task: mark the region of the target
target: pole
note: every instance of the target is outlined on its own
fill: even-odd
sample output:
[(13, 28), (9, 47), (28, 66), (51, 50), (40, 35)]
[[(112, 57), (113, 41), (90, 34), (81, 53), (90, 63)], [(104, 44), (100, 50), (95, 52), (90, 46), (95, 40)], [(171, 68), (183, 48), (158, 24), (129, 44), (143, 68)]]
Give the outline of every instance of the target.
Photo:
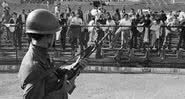
[[(16, 53), (16, 65), (18, 68), (18, 56), (17, 45), (17, 41), (15, 41), (15, 45)], [(17, 33), (16, 32), (12, 32), (15, 33), (15, 37), (17, 38)]]

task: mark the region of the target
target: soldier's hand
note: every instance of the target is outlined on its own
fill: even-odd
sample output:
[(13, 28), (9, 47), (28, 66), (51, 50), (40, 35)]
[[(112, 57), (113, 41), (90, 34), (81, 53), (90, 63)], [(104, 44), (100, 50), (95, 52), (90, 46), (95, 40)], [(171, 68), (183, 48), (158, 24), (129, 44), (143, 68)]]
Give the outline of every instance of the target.
[(76, 87), (75, 82), (75, 78), (71, 80), (67, 80), (68, 76), (66, 74), (65, 76), (64, 85), (63, 86), (65, 91), (71, 94), (75, 87)]

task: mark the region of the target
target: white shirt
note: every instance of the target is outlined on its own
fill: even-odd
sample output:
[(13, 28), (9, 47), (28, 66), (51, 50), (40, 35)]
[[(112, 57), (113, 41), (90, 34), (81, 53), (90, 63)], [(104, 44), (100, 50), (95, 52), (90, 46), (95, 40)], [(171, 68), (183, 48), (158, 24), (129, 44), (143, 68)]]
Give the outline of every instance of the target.
[(59, 13), (59, 7), (57, 6), (55, 6), (55, 14), (58, 13)]
[(3, 8), (8, 7), (8, 3), (4, 2), (3, 1), (2, 6)]
[(179, 15), (178, 19), (180, 20), (178, 21), (182, 21), (185, 17), (185, 12), (180, 12)]
[(169, 15), (171, 14), (167, 15), (167, 21), (166, 19), (167, 24), (172, 21), (173, 21), (173, 17), (174, 19), (173, 15)]
[(157, 38), (159, 38), (160, 34), (160, 28), (162, 24), (161, 20), (160, 23), (157, 23), (155, 20), (154, 22), (153, 20), (152, 25), (150, 29), (154, 31), (155, 31), (156, 37)]
[[(179, 21), (178, 19), (173, 18), (173, 20), (166, 25), (171, 26), (178, 26), (180, 22)], [(175, 27), (171, 27), (172, 32), (173, 31), (177, 31), (177, 28)]]
[[(108, 21), (107, 19), (106, 24), (108, 26), (115, 26), (116, 25), (114, 20), (113, 20)], [(106, 27), (110, 29), (108, 30), (112, 30), (110, 31), (114, 30), (115, 27)]]
[(22, 22), (25, 23), (26, 22), (25, 15), (26, 14), (21, 14)]
[(71, 24), (74, 25), (82, 25), (82, 23), (83, 23), (81, 18), (75, 17), (74, 16), (71, 20)]
[[(92, 26), (95, 25), (95, 21), (93, 20), (91, 20), (88, 25), (88, 26)], [(94, 27), (88, 27), (88, 31), (90, 32), (93, 31)]]
[[(131, 26), (131, 20), (129, 19), (126, 20), (125, 18), (123, 19), (121, 19), (119, 25), (122, 26)], [(130, 27), (121, 27), (121, 29), (125, 30), (130, 29)]]

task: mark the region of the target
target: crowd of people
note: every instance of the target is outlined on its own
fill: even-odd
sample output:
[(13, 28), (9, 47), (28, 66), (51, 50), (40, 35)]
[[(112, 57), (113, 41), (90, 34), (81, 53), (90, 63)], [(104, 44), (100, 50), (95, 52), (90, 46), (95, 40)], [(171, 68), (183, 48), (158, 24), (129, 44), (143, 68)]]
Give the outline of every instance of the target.
[(12, 42), (13, 45), (18, 47), (21, 51), (22, 47), (22, 37), (27, 35), (24, 34), (24, 33), (26, 18), (27, 18), (27, 14), (28, 14), (24, 8), (20, 14), (19, 14), (16, 12), (14, 12), (10, 13), (10, 9), (9, 7), (5, 7), (3, 10), (3, 14), (2, 15), (0, 25), (1, 23), (0, 32), (0, 37), (2, 41), (2, 39), (5, 40), (7, 42)]
[[(85, 13), (80, 6), (77, 10), (72, 10), (69, 5), (65, 10), (60, 10), (60, 4), (55, 5), (54, 13), (59, 20), (59, 24), (60, 24), (62, 28), (57, 38), (61, 41), (61, 49), (64, 50), (66, 49), (66, 37), (69, 37), (69, 41), (71, 45), (72, 51), (72, 55), (74, 55), (78, 47), (82, 51), (89, 46), (88, 45), (96, 42), (100, 40), (106, 33), (110, 33), (106, 39), (109, 43), (109, 48), (117, 47), (117, 41), (121, 41), (121, 48), (138, 49), (142, 48), (145, 50), (148, 48), (159, 51), (166, 48), (171, 50), (171, 44), (174, 38), (172, 37), (177, 36), (178, 40), (176, 49), (179, 50), (180, 48), (185, 49), (185, 28), (181, 26), (185, 25), (185, 13), (182, 11), (172, 11), (166, 12), (162, 10), (160, 11), (154, 11), (150, 8), (144, 9), (137, 9), (137, 10), (133, 8), (129, 9), (124, 8), (120, 9), (116, 9), (115, 11), (108, 11), (103, 7), (95, 7), (87, 12), (89, 13)], [(11, 15), (9, 12), (9, 7), (4, 7), (1, 23), (4, 24), (9, 23), (16, 24), (14, 33), (9, 34), (16, 34), (16, 36), (12, 36), (8, 35), (10, 40), (11, 36), (14, 43), (17, 43), (19, 47), (21, 50), (21, 37), (24, 36), (24, 24), (26, 20), (27, 15), (32, 11), (30, 10), (26, 11), (23, 9), (21, 14), (18, 15), (15, 11)], [(101, 59), (101, 45), (97, 50), (96, 57)]]
[[(153, 10), (149, 8), (147, 9), (141, 9), (135, 10), (137, 9), (132, 8), (128, 12), (126, 8), (121, 9), (116, 9), (113, 13), (108, 11), (102, 7), (92, 9), (87, 13), (84, 14), (80, 7), (76, 11), (72, 11), (69, 6), (65, 11), (66, 12), (62, 12), (60, 16), (60, 20), (65, 20), (65, 25), (72, 26), (76, 25), (80, 26), (81, 25), (86, 25), (89, 27), (82, 27), (80, 33), (75, 32), (79, 30), (77, 30), (71, 31), (70, 37), (71, 39), (75, 35), (75, 39), (79, 39), (80, 40), (75, 40), (75, 43), (71, 43), (73, 44), (77, 44), (76, 42), (79, 41), (81, 46), (87, 47), (85, 46), (89, 44), (97, 41), (101, 39), (104, 35), (104, 34), (109, 33), (109, 36), (105, 39), (109, 41), (109, 48), (113, 48), (117, 46), (117, 41), (121, 40), (121, 48), (138, 49), (142, 49), (142, 47), (145, 51), (147, 48), (160, 52), (162, 50), (167, 49), (171, 50), (172, 46), (172, 42), (176, 44), (176, 50), (183, 49), (185, 48), (185, 43), (184, 45), (185, 37), (184, 30), (185, 18), (185, 14), (182, 10), (176, 11), (172, 11), (166, 12), (162, 10), (160, 11), (151, 11)], [(70, 28), (66, 27), (65, 31), (61, 31), (61, 34), (67, 35), (64, 33), (69, 33)], [(97, 56), (100, 56), (101, 51), (97, 51)], [(178, 42), (173, 42), (174, 40), (172, 39), (178, 39)], [(81, 34), (78, 38), (79, 33)]]

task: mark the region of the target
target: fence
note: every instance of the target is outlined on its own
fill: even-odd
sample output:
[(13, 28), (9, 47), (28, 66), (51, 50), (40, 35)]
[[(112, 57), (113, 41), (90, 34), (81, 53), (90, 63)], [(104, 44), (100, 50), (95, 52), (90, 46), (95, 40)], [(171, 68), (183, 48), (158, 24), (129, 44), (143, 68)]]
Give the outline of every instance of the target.
[[(133, 55), (130, 55), (131, 54), (138, 53), (142, 53), (145, 58), (154, 57), (158, 55), (160, 59), (165, 58), (166, 54), (174, 53), (176, 55), (184, 55), (180, 52), (179, 48), (182, 42), (182, 39), (179, 31), (172, 31), (167, 35), (165, 35), (167, 31), (166, 31), (169, 27), (165, 26), (161, 26), (161, 33), (160, 38), (156, 39), (156, 42), (152, 41), (155, 36), (154, 30), (150, 30), (147, 32), (140, 32), (138, 35), (133, 35), (133, 34), (130, 30), (131, 35), (129, 36), (124, 34), (124, 32), (123, 32), (119, 34), (119, 38), (117, 39), (115, 44), (115, 48), (110, 48), (109, 49), (111, 40), (109, 39), (112, 37), (107, 37), (104, 41), (96, 55), (100, 55), (104, 57), (101, 58), (105, 58), (111, 56), (110, 53), (111, 51), (113, 56), (118, 57), (114, 54), (121, 50), (129, 54), (129, 58)], [(23, 34), (21, 40), (22, 38), (21, 45), (22, 49), (20, 50), (19, 51), (18, 44), (17, 42), (15, 45), (15, 40), (11, 37), (16, 35), (12, 35), (11, 28), (7, 28), (6, 26), (2, 26), (1, 29), (3, 29), (1, 36), (0, 34), (1, 39), (0, 46), (1, 59), (0, 60), (5, 60), (1, 62), (9, 61), (7, 62), (12, 62), (12, 60), (16, 60), (12, 64), (16, 62), (17, 65), (23, 57), (27, 50), (29, 45), (27, 40), (29, 40), (27, 36)], [(71, 57), (71, 50), (69, 42), (66, 43), (67, 48), (66, 50), (62, 50), (60, 46), (60, 41), (56, 41), (55, 52), (52, 50), (49, 51), (50, 54), (54, 55), (53, 57), (61, 58), (61, 55), (65, 57)], [(83, 25), (79, 28), (85, 28), (94, 27), (95, 29), (96, 30), (100, 30), (98, 29), (104, 30), (105, 28), (114, 27), (116, 28), (121, 27), (128, 27), (133, 28), (130, 26), (89, 26)], [(170, 26), (172, 28), (177, 28), (181, 29), (185, 27), (179, 26)], [(146, 28), (150, 29), (148, 28), (150, 27), (136, 26), (138, 28), (145, 28), (145, 31), (146, 31)], [(146, 43), (145, 41), (144, 43), (145, 35), (148, 40)], [(136, 46), (133, 46), (134, 40), (136, 41)], [(121, 48), (121, 44), (124, 44), (124, 48)], [(14, 25), (9, 25), (9, 27), (14, 27)], [(128, 37), (127, 39), (123, 38), (123, 36)], [(135, 52), (131, 53), (133, 48)], [(107, 33), (110, 31), (107, 31), (103, 33)], [(104, 36), (102, 35), (101, 35), (100, 39)], [(96, 35), (100, 37), (100, 34)], [(128, 40), (125, 43), (124, 40)], [(96, 33), (100, 32), (96, 31)], [(87, 41), (84, 43), (88, 43)], [(62, 54), (58, 53), (62, 52)], [(65, 38), (68, 39), (69, 37)], [(96, 41), (98, 38), (97, 36)], [(165, 48), (169, 47), (168, 48), (168, 49)], [(153, 48), (155, 47), (156, 49)]]

